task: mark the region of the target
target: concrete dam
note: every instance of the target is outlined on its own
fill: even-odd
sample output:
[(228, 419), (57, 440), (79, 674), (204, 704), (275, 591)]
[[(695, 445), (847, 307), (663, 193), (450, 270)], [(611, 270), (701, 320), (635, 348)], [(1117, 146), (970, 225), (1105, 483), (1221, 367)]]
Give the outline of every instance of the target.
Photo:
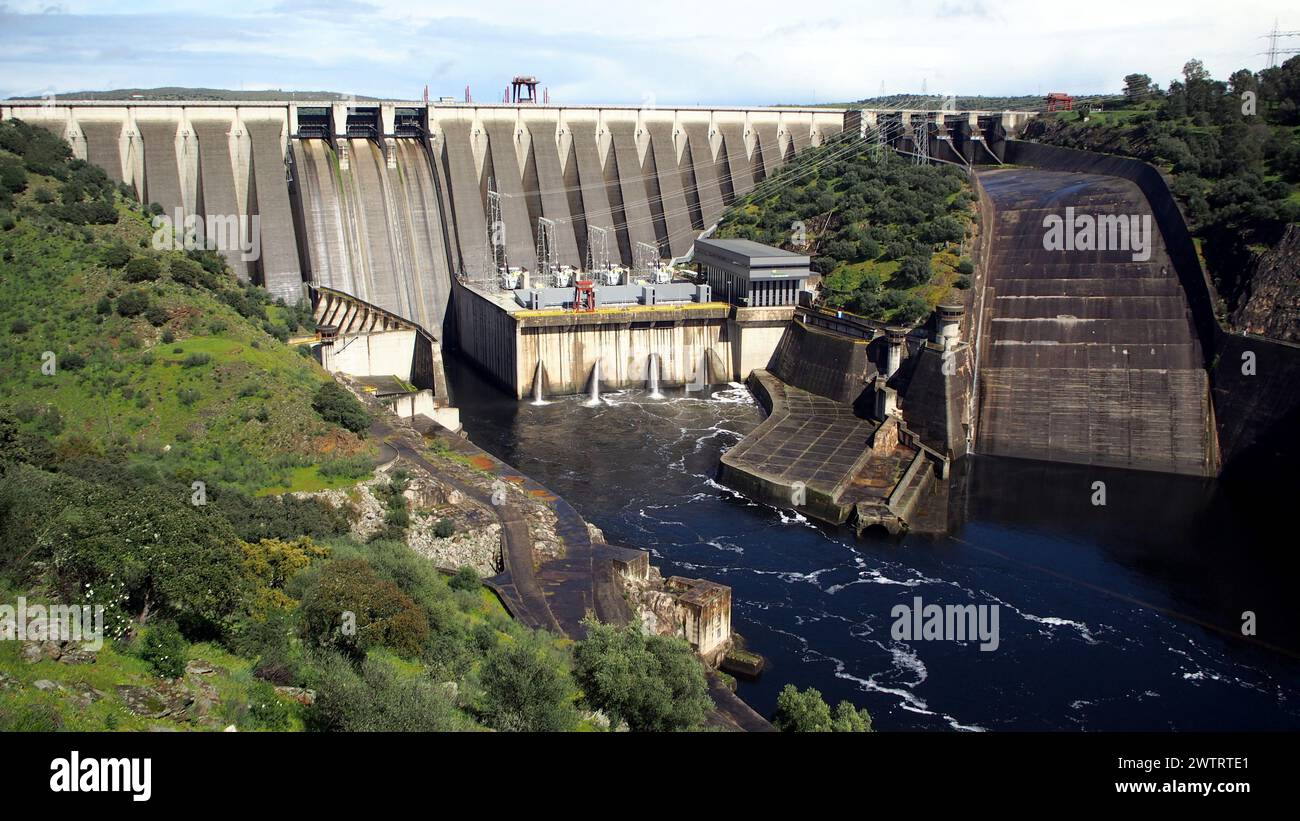
[(610, 261), (632, 267), (638, 243), (651, 244), (662, 258), (686, 254), (696, 236), (717, 221), (723, 209), (805, 147), (816, 146), (844, 129), (844, 111), (832, 109), (646, 108), (452, 104), (376, 103), (4, 101), (0, 118), (16, 117), (48, 128), (71, 143), (75, 155), (105, 169), (112, 179), (132, 185), (143, 202), (157, 202), (168, 217), (238, 219), (247, 235), (254, 216), (259, 223), (251, 260), (228, 252), (234, 270), (288, 301), (301, 300), (303, 281), (343, 291), (421, 324), (441, 340), (446, 332), (451, 283), (457, 273), (482, 280), (496, 274), (486, 218), (490, 189), (498, 194), (507, 265), (537, 271), (537, 219), (553, 220), (556, 263), (581, 268), (587, 261), (589, 227), (607, 231)]
[[(580, 270), (602, 249), (611, 264), (637, 268), (647, 247), (659, 258), (681, 258), (733, 201), (770, 178), (800, 150), (883, 131), (892, 147), (912, 153), (922, 140), (933, 158), (968, 167), (980, 196), (985, 241), (961, 333), (972, 345), (970, 412), (945, 411), (951, 441), (968, 434), (974, 452), (1205, 475), (1219, 470), (1217, 426), (1240, 426), (1240, 420), (1215, 418), (1207, 366), (1219, 343), (1208, 291), (1176, 207), (1149, 165), (1018, 142), (1012, 138), (1028, 112), (896, 112), (795, 108), (651, 108), (509, 104), (370, 102), (3, 101), (0, 115), (40, 124), (69, 141), (75, 152), (175, 218), (235, 218), (252, 231), (253, 254), (226, 253), (236, 274), (293, 303), (304, 298), (303, 283), (345, 294), (426, 328), (440, 344), (457, 346), (493, 380), (517, 397), (660, 384), (670, 386), (745, 379), (754, 369), (769, 368), (794, 311), (733, 304), (704, 287), (668, 300), (636, 295), (584, 315), (559, 306), (522, 304), (490, 283), (504, 266), (538, 272), (539, 224), (549, 223), (550, 260)], [(1151, 257), (1142, 263), (1108, 250), (1058, 256), (1043, 251), (1041, 218), (1071, 205), (1103, 214), (1154, 214)], [(588, 248), (593, 234), (607, 239), (604, 249)], [(1003, 160), (1036, 169), (992, 167)], [(694, 288), (674, 282), (663, 291)], [(865, 386), (857, 371), (845, 378)]]

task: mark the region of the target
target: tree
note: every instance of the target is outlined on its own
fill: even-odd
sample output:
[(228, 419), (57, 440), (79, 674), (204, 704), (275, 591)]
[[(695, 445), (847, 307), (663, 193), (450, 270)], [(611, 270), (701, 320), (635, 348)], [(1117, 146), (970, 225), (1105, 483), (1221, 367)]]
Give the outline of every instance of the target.
[(359, 435), (364, 435), (371, 423), (371, 417), (364, 407), (353, 395), (333, 381), (321, 384), (313, 399), (313, 408), (325, 421), (337, 424)]
[(690, 729), (701, 722), (711, 706), (703, 667), (688, 644), (683, 639), (644, 635), (640, 623), (633, 623), (621, 628), (589, 619), (585, 622), (589, 635), (575, 648), (575, 676), (589, 705), (606, 713), (614, 724), (624, 720), (633, 731), (653, 732)]
[(859, 710), (846, 700), (838, 703), (833, 716), (830, 708), (818, 690), (810, 687), (802, 692), (792, 684), (787, 684), (778, 696), (778, 707), (773, 723), (781, 732), (868, 732), (872, 730), (871, 717), (865, 709)]
[(150, 299), (147, 293), (139, 289), (132, 289), (124, 293), (118, 298), (116, 308), (118, 314), (124, 317), (133, 317), (144, 313), (150, 305)]
[(409, 658), (419, 658), (429, 637), (429, 625), (425, 614), (415, 602), (392, 582), (381, 578), (367, 561), (358, 558), (335, 561), (327, 565), (304, 592), (300, 609), (302, 629), (305, 637), (316, 646), (339, 652), (359, 661), (371, 647), (386, 646)]
[(472, 729), (472, 725), (455, 707), (447, 693), (437, 684), (425, 678), (402, 678), (387, 659), (374, 657), (365, 659), (359, 670), (338, 654), (323, 654), (314, 658), (308, 672), (307, 683), (317, 694), (314, 702), (303, 718), (308, 730), (348, 732), (442, 732)]
[(220, 635), (243, 602), (246, 588), (240, 569), (240, 552), (233, 531), (221, 517), (154, 488), (131, 488), (47, 473), (25, 466), (9, 469), (0, 483), (0, 558), (9, 557), (4, 572), (27, 578), (44, 567), (50, 586), (66, 601), (106, 606), (106, 628), (112, 637), (123, 634), (131, 617), (143, 623), (156, 616), (175, 620), (186, 633), (195, 637)]
[(774, 727), (783, 732), (830, 732), (833, 728), (830, 709), (818, 690), (811, 687), (801, 692), (792, 684), (787, 684), (779, 694), (777, 710), (773, 721)]
[(1152, 80), (1147, 74), (1134, 73), (1127, 75), (1124, 79), (1125, 86), (1124, 91), (1125, 99), (1131, 103), (1139, 103), (1148, 99), (1152, 96)]
[(932, 275), (930, 258), (918, 256), (908, 256), (902, 263), (894, 276), (894, 280), (900, 287), (909, 288), (928, 282)]
[(127, 281), (136, 283), (157, 280), (160, 275), (160, 267), (157, 261), (151, 257), (137, 257), (130, 260), (125, 266), (124, 275)]
[(514, 640), (501, 641), (489, 652), (481, 667), (480, 678), (483, 689), (483, 718), (488, 726), (505, 731), (540, 732), (559, 732), (573, 729), (578, 721), (572, 699), (575, 688), (562, 660), (556, 653), (545, 632), (527, 633)]

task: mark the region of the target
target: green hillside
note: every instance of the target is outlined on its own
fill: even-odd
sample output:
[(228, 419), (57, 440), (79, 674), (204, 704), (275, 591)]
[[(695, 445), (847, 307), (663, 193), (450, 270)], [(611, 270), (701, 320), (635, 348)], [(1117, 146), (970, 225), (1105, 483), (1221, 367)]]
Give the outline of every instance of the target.
[(916, 165), (890, 151), (875, 157), (868, 146), (837, 141), (801, 153), (775, 176), (733, 205), (723, 216), (716, 237), (744, 238), (812, 255), (814, 268), (824, 276), (822, 296), (827, 305), (874, 319), (912, 325), (923, 318), (955, 288), (969, 287), (972, 263), (962, 256), (974, 211), (973, 196), (962, 171), (950, 165)]
[[(0, 354), (0, 606), (0, 645), (0, 730), (402, 730), (592, 730), (608, 724), (582, 711), (596, 709), (636, 730), (698, 727), (709, 705), (703, 667), (686, 641), (596, 624), (581, 644), (517, 625), (470, 568), (448, 579), (407, 545), (409, 476), (399, 467), (386, 474), (384, 528), (367, 544), (350, 536), (352, 511), (314, 498), (271, 495), (288, 489), (350, 484), (372, 474), (379, 444), (369, 439), (371, 412), (285, 340), (311, 323), (299, 309), (271, 303), (263, 289), (237, 283), (219, 255), (155, 249), (149, 215), (158, 208), (137, 203), (48, 132), (13, 121), (0, 124), (0, 330), (9, 337)], [(101, 608), (104, 644), (97, 647), (31, 632), (17, 635), (20, 599), (28, 609), (51, 605)], [(204, 482), (207, 502), (195, 502), (193, 482)]]

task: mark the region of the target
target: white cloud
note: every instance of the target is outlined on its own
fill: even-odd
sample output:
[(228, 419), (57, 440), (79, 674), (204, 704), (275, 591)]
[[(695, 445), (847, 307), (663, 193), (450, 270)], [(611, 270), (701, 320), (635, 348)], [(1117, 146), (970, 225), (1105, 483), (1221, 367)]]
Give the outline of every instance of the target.
[(172, 0), (164, 10), (139, 13), (129, 4), (62, 0), (59, 14), (44, 15), (49, 0), (0, 6), (0, 93), (171, 85), (239, 87), (253, 77), (272, 86), (415, 98), (428, 82), (431, 93), (459, 95), (467, 82), (481, 100), (496, 100), (513, 73), (534, 73), (552, 89), (552, 100), (567, 102), (637, 102), (650, 93), (660, 105), (841, 101), (877, 94), (883, 84), (888, 93), (949, 92), (964, 94), (1037, 94), (1056, 89), (1081, 93), (1115, 91), (1128, 71), (1144, 71), (1164, 84), (1193, 56), (1220, 78), (1241, 66), (1260, 68), (1264, 33), (1278, 17), (1287, 28), (1289, 6), (1276, 2), (1223, 3), (1200, 0), (1141, 4), (1126, 0), (1098, 0), (1063, 13), (1060, 6), (1027, 0), (922, 0), (907, 5), (824, 0), (814, 6), (781, 0), (657, 0), (653, 3), (566, 2), (538, 4), (535, 0), (283, 0), (271, 5), (234, 0), (215, 6), (207, 0)]

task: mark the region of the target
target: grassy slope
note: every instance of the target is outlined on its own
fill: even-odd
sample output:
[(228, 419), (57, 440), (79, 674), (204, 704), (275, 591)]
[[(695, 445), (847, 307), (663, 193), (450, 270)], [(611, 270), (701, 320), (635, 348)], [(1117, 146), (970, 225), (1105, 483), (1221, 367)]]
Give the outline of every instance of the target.
[[(0, 400), (30, 427), (48, 423), (44, 411), (52, 408), (62, 420), (55, 446), (69, 452), (120, 453), (124, 459), (164, 472), (236, 484), (247, 489), (321, 483), (311, 464), (328, 456), (364, 452), (368, 446), (350, 434), (319, 419), (311, 407), (312, 393), (328, 377), (315, 363), (274, 338), (205, 288), (193, 288), (172, 281), (165, 271), (168, 261), (183, 254), (147, 250), (152, 230), (142, 214), (119, 202), (122, 217), (117, 225), (78, 227), (39, 218), (43, 206), (35, 200), (37, 189), (58, 190), (55, 180), (31, 175), (27, 191), (17, 196), (17, 226), (0, 234), (0, 331), (9, 337), (0, 349)], [(131, 285), (100, 261), (101, 248), (116, 238), (140, 255), (152, 254), (163, 263), (164, 275), (156, 282)], [(167, 323), (155, 328), (144, 318), (97, 314), (97, 303), (139, 286), (168, 311)], [(53, 376), (41, 373), (42, 353), (51, 350), (61, 359), (74, 352), (86, 358), (84, 369), (58, 368)], [(208, 355), (206, 364), (185, 365), (192, 354)], [(168, 331), (174, 342), (161, 341)]]

